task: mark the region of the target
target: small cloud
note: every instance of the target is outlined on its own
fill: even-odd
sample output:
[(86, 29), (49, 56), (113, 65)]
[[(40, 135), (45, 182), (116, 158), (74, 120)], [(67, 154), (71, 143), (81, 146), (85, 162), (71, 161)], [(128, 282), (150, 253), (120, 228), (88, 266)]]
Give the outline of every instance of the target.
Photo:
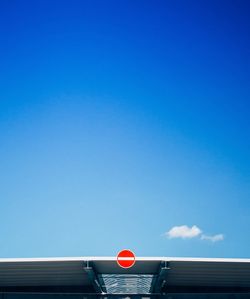
[(210, 236), (208, 235), (204, 235), (204, 233), (201, 237), (201, 240), (207, 240), (212, 242), (216, 242), (224, 240), (224, 235), (222, 234), (218, 234)]
[(193, 227), (188, 227), (187, 225), (184, 225), (180, 226), (176, 226), (172, 227), (169, 231), (165, 233), (166, 236), (171, 239), (174, 238), (180, 238), (185, 239), (189, 238), (194, 238), (198, 236), (202, 233), (201, 229), (195, 225), (191, 226)]

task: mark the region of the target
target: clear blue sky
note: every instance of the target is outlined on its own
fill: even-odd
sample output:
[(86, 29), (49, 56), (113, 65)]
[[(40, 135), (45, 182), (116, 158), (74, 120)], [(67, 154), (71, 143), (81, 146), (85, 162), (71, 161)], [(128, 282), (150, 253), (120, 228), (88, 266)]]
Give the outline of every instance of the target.
[[(250, 235), (250, 8), (249, 1), (179, 1), (140, 1), (136, 0), (120, 1), (80, 1), (29, 1), (3, 0), (0, 4), (0, 235), (0, 257), (43, 257), (52, 256), (115, 255), (121, 248), (131, 248), (138, 256), (149, 256), (249, 257)], [(203, 232), (193, 238), (171, 238), (166, 234), (172, 227), (186, 225), (188, 229), (195, 225)], [(216, 242), (203, 238), (209, 236), (223, 235), (223, 239)]]

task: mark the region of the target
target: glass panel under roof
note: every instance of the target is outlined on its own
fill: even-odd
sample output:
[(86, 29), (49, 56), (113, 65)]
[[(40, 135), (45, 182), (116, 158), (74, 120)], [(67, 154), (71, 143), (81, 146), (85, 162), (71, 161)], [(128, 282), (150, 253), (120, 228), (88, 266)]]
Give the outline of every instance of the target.
[(146, 294), (150, 293), (151, 284), (154, 277), (154, 275), (149, 274), (145, 275), (139, 274), (141, 275), (131, 274), (104, 274), (100, 275), (100, 277), (103, 281), (108, 294)]

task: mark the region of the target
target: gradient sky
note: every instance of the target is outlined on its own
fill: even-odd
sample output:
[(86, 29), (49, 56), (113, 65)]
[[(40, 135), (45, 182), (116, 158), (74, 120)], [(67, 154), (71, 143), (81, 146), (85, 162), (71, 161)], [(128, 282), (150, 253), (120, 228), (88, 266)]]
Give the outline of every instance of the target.
[[(0, 257), (26, 257), (114, 255), (122, 248), (130, 248), (140, 256), (249, 257), (250, 237), (250, 5), (248, 0), (220, 1), (184, 1), (94, 0), (48, 1), (2, 0), (0, 6)], [(166, 234), (172, 227), (185, 225), (189, 228), (195, 225), (203, 232), (193, 238), (171, 238)], [(202, 238), (202, 234), (210, 236), (222, 234), (224, 239), (216, 242)]]

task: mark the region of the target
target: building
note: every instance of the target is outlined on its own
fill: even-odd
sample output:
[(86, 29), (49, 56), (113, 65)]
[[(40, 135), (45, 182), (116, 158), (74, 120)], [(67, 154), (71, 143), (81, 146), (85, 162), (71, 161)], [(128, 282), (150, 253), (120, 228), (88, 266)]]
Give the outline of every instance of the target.
[(134, 266), (126, 270), (118, 266), (116, 258), (106, 257), (80, 257), (78, 258), (56, 258), (12, 259), (0, 259), (0, 299), (48, 299), (52, 298), (63, 299), (108, 299), (112, 298), (142, 299), (213, 299), (218, 298), (241, 299), (250, 298), (250, 259), (216, 259), (194, 258), (171, 258), (165, 257), (137, 258)]

